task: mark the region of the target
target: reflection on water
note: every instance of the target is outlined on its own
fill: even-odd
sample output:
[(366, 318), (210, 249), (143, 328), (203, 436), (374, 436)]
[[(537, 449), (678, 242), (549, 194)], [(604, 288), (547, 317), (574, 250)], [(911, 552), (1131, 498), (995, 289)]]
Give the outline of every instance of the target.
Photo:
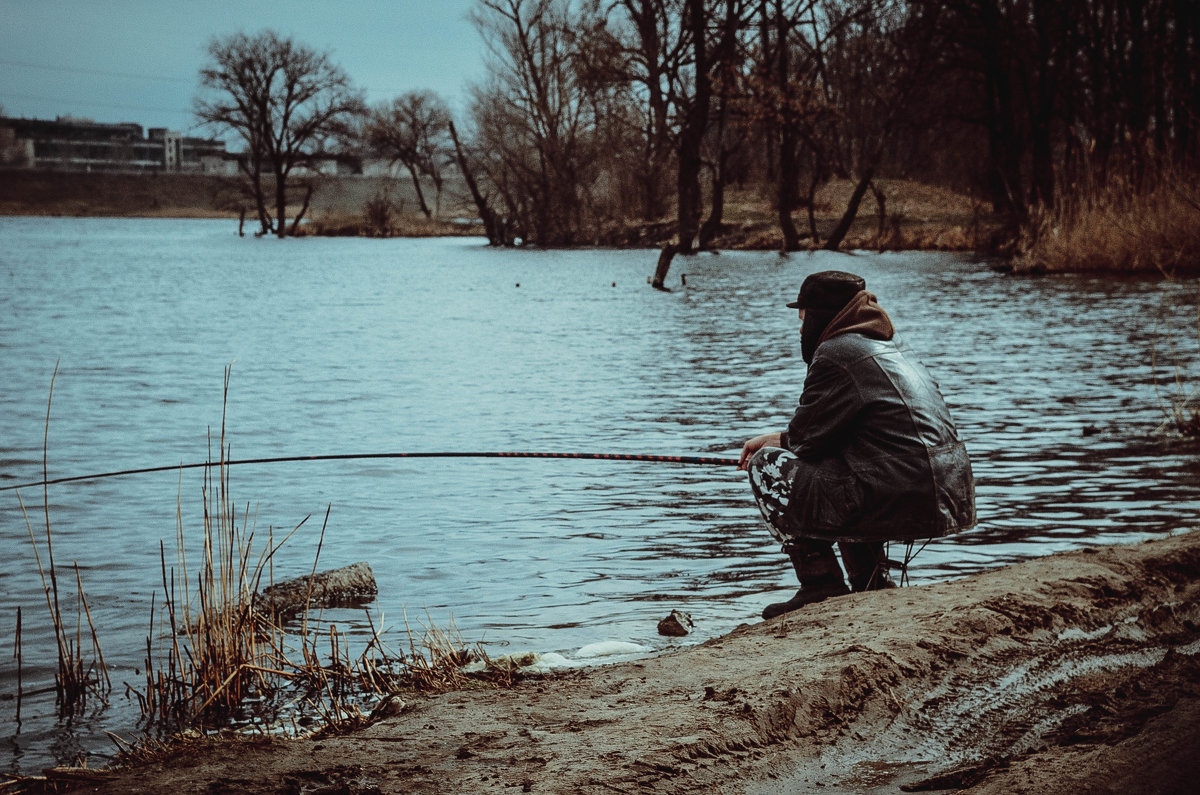
[[(688, 285), (664, 294), (647, 288), (652, 251), (493, 251), (463, 240), (242, 240), (227, 222), (0, 218), (0, 367), (0, 485), (38, 479), (50, 374), (60, 361), (49, 431), (50, 477), (203, 460), (221, 421), (223, 368), (234, 362), (227, 423), (234, 458), (416, 450), (506, 450), (736, 454), (743, 438), (785, 425), (805, 377), (794, 314), (783, 306), (808, 272), (830, 268), (859, 271), (938, 379), (974, 459), (980, 527), (928, 545), (911, 568), (914, 583), (930, 582), (1089, 543), (1125, 542), (1192, 528), (1200, 505), (1200, 448), (1159, 432), (1174, 361), (1198, 363), (1194, 281), (1164, 291), (1156, 282), (1069, 277), (1014, 280), (955, 256), (729, 253), (680, 260)], [(681, 642), (657, 637), (656, 622), (674, 608), (692, 613), (700, 640), (750, 620), (793, 581), (786, 562), (763, 531), (740, 473), (703, 467), (628, 462), (432, 459), (309, 463), (231, 469), (231, 491), (263, 534), (285, 531), (314, 514), (276, 561), (276, 578), (297, 576), (311, 569), (324, 508), (332, 507), (320, 568), (369, 560), (381, 588), (372, 616), (398, 646), (405, 619), (456, 623), (465, 638), (500, 649), (572, 653), (588, 643), (618, 639), (657, 649)], [(48, 492), (57, 561), (78, 561), (114, 682), (138, 685), (153, 595), (159, 589), (159, 540), (173, 547), (177, 499), (186, 535), (201, 533), (200, 474), (191, 470), (54, 487)], [(16, 670), (8, 651), (0, 665), (0, 729), (9, 742), (8, 769), (29, 769), (112, 748), (103, 731), (134, 732), (138, 711), (118, 683), (108, 706), (56, 726), (51, 695), (27, 696), (15, 721)], [(22, 609), (25, 689), (52, 685), (54, 650), (24, 518), (12, 491), (0, 493), (0, 539), (9, 565), (0, 569), (0, 649), (11, 647), (18, 605)], [(360, 612), (332, 610), (326, 617), (364, 638), (370, 627)], [(44, 533), (40, 489), (23, 492), (35, 532)], [(1179, 330), (1172, 353), (1155, 330), (1164, 319)], [(1183, 388), (1197, 384), (1195, 371), (1184, 370)], [(1158, 338), (1158, 373), (1149, 365)]]

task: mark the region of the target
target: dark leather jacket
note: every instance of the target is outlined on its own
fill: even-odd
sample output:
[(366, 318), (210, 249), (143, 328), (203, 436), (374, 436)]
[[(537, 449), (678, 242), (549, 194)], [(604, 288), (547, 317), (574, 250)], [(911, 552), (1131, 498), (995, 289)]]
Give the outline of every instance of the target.
[(792, 488), (789, 517), (796, 535), (849, 541), (905, 540), (943, 536), (975, 525), (974, 486), (968, 454), (958, 435), (937, 385), (911, 350), (896, 337), (890, 320), (869, 292), (862, 291), (831, 321), (821, 337), (807, 374), (800, 402), (784, 437), (784, 445), (801, 459)]

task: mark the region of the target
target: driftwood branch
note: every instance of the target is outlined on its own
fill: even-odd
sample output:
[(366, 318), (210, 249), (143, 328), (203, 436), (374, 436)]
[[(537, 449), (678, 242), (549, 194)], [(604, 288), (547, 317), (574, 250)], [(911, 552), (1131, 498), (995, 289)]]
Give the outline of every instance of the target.
[(359, 562), (346, 567), (282, 582), (264, 588), (255, 597), (255, 609), (278, 614), (290, 614), (304, 611), (307, 597), (307, 608), (339, 607), (355, 607), (374, 600), (378, 590), (372, 570), (366, 562)]

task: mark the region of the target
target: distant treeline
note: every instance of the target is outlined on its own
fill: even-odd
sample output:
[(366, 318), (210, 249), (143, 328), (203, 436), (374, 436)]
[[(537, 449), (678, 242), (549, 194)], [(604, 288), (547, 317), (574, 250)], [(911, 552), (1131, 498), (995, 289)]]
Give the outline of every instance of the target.
[[(521, 237), (549, 244), (589, 239), (594, 227), (628, 217), (655, 218), (677, 210), (682, 249), (694, 234), (704, 238), (702, 214), (719, 223), (722, 185), (752, 182), (772, 187), (787, 248), (798, 244), (789, 219), (831, 175), (852, 176), (868, 186), (874, 175), (915, 178), (975, 191), (1019, 224), (1035, 205), (1050, 205), (1083, 174), (1118, 167), (1136, 176), (1152, 158), (1188, 163), (1196, 153), (1195, 131), (1200, 74), (1200, 13), (1186, 0), (908, 0), (624, 0), (614, 3), (556, 0), (482, 0), (475, 20), (492, 46), (490, 79), (476, 89), (470, 111), (473, 160), (494, 191), (495, 202)], [(701, 207), (701, 178), (711, 186), (709, 207)]]
[[(1086, 187), (1109, 184), (1116, 173), (1128, 186), (1167, 173), (1189, 173), (1196, 160), (1200, 81), (1200, 16), (1191, 0), (478, 0), (472, 16), (488, 48), (488, 72), (457, 124), (441, 99), (427, 92), (411, 92), (371, 109), (360, 103), (344, 75), (320, 56), (270, 34), (213, 41), (213, 65), (201, 74), (208, 88), (238, 97), (238, 101), (198, 103), (199, 116), (240, 131), (262, 162), (250, 161), (247, 176), (287, 185), (291, 160), (275, 151), (271, 124), (238, 117), (257, 100), (230, 87), (248, 72), (240, 59), (271, 50), (302, 53), (317, 76), (336, 88), (317, 123), (318, 139), (386, 158), (408, 170), (425, 214), (434, 214), (447, 167), (459, 166), (494, 244), (572, 245), (606, 239), (621, 225), (667, 220), (676, 226), (676, 241), (664, 252), (663, 273), (673, 254), (708, 245), (721, 230), (726, 186), (758, 188), (775, 206), (784, 249), (840, 245), (860, 202), (878, 178), (905, 178), (971, 192), (1008, 220), (1013, 236), (1035, 216)], [(835, 176), (856, 183), (843, 220), (820, 238), (812, 210), (817, 190)], [(272, 222), (259, 189), (260, 218), (282, 235), (284, 218)], [(426, 201), (421, 183), (432, 187), (433, 201)]]

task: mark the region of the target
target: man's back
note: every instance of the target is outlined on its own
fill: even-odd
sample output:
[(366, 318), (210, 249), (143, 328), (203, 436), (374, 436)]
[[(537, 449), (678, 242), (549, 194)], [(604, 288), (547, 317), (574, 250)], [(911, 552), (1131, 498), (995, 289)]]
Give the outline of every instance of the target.
[(910, 348), (897, 337), (882, 341), (851, 332), (839, 334), (820, 344), (806, 380), (802, 405), (811, 407), (789, 431), (789, 437), (797, 441), (791, 448), (799, 457), (814, 460), (827, 457), (841, 458), (862, 489), (862, 507), (838, 536), (894, 540), (941, 536), (969, 527), (975, 523), (973, 484), (969, 459), (935, 381)]

